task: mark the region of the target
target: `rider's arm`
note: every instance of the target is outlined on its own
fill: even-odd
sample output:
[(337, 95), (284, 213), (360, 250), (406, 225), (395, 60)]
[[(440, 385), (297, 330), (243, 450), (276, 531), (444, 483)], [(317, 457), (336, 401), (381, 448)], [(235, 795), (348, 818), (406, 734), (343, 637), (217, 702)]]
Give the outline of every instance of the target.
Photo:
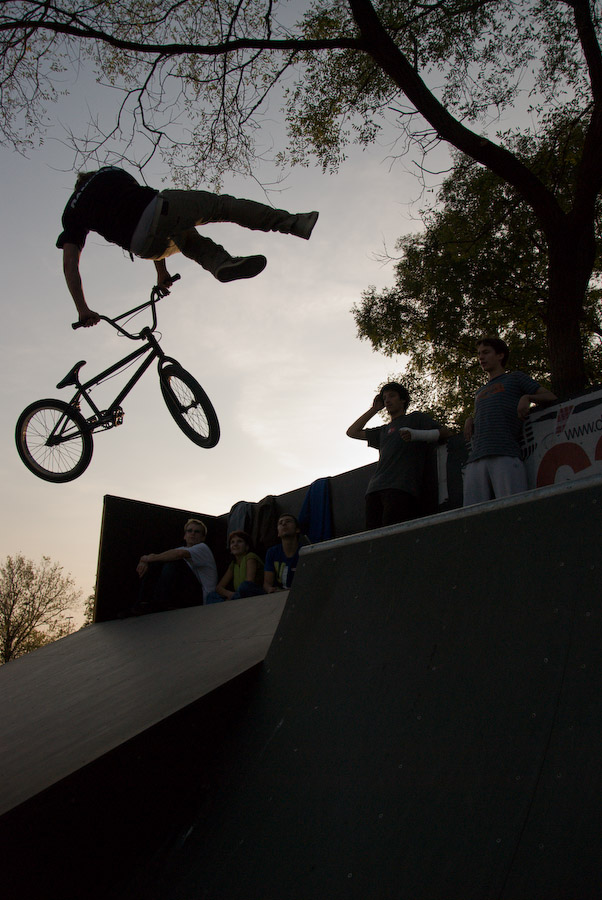
[(474, 416), (471, 415), (466, 419), (464, 427), (464, 438), (467, 443), (471, 441), (474, 434)]
[(347, 429), (346, 433), (348, 437), (360, 440), (365, 440), (366, 438), (364, 427), (371, 418), (384, 408), (384, 403), (379, 394), (374, 399), (372, 407), (361, 416)]
[(157, 553), (152, 553), (141, 556), (140, 561), (148, 563), (159, 562), (167, 562), (176, 561), (182, 559), (190, 559), (191, 557), (190, 551), (185, 547), (180, 547)]
[(549, 405), (557, 401), (557, 396), (545, 388), (539, 387), (537, 391), (533, 394), (527, 394), (522, 396), (519, 401), (517, 408), (517, 414), (519, 418), (523, 420), (527, 418), (531, 410), (531, 403)]
[(149, 563), (160, 563), (176, 561), (182, 559), (190, 559), (191, 555), (189, 551), (186, 547), (181, 547), (165, 551), (161, 553), (154, 553), (146, 554), (141, 556), (137, 567), (137, 571), (139, 575), (143, 575), (147, 568)]
[(403, 427), (399, 429), (400, 437), (406, 442), (419, 442), (443, 444), (452, 436), (452, 432), (446, 426), (438, 426), (432, 429), (424, 428), (419, 429), (407, 427)]
[(169, 289), (172, 283), (172, 278), (169, 273), (164, 259), (157, 260), (154, 260), (157, 276), (157, 286), (160, 290), (162, 295), (169, 294)]
[(276, 582), (276, 575), (274, 563), (274, 554), (275, 548), (269, 548), (266, 554), (265, 561), (263, 588), (267, 594), (278, 591), (280, 589)]
[(190, 554), (186, 547), (181, 547), (159, 553), (146, 554), (141, 556), (136, 568), (136, 571), (140, 578), (144, 576), (148, 570), (150, 563), (161, 562), (170, 562), (182, 559), (190, 559)]
[(264, 582), (263, 586), (266, 593), (276, 592), (281, 589), (276, 585), (275, 572), (269, 571), (264, 573)]
[(218, 594), (226, 600), (230, 600), (235, 592), (226, 588), (233, 580), (233, 570), (231, 566), (229, 566), (225, 573), (216, 585), (216, 590)]
[(80, 249), (76, 244), (69, 243), (65, 243), (63, 247), (63, 270), (67, 286), (75, 303), (79, 318), (79, 322), (85, 327), (89, 327), (97, 324), (100, 320), (99, 315), (89, 308), (85, 299), (79, 267)]

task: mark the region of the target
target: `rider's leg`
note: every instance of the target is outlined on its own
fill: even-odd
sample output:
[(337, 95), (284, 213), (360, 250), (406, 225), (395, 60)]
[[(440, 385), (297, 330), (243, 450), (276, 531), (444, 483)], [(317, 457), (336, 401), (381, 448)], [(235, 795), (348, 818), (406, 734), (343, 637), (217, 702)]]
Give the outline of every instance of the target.
[(221, 282), (228, 282), (234, 280), (253, 277), (261, 272), (266, 264), (265, 256), (232, 257), (225, 249), (208, 238), (200, 235), (193, 227), (182, 232), (172, 236), (173, 244), (187, 257), (195, 261), (212, 274)]
[(229, 195), (219, 195), (204, 191), (188, 191), (167, 189), (161, 192), (160, 197), (167, 202), (167, 207), (160, 219), (158, 228), (171, 236), (176, 233), (198, 225), (215, 222), (230, 222), (253, 230), (272, 231), (289, 234), (308, 239), (318, 218), (318, 212), (294, 214), (282, 209), (276, 209), (258, 202), (233, 197)]

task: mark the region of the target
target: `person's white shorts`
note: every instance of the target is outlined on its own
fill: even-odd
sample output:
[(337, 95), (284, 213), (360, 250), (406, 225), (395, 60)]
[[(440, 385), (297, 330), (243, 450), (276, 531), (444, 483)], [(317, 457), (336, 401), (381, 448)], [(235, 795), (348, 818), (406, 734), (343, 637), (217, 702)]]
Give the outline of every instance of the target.
[[(158, 193), (150, 202), (144, 210), (133, 233), (130, 245), (131, 252), (138, 257), (150, 259), (163, 258), (178, 252), (178, 248), (164, 238), (160, 243), (160, 249), (154, 247), (156, 234), (164, 204), (164, 198)], [(171, 244), (168, 253), (168, 244)]]
[(465, 506), (522, 492), (528, 489), (527, 479), (524, 464), (519, 458), (506, 456), (490, 456), (468, 463), (464, 471), (463, 502)]

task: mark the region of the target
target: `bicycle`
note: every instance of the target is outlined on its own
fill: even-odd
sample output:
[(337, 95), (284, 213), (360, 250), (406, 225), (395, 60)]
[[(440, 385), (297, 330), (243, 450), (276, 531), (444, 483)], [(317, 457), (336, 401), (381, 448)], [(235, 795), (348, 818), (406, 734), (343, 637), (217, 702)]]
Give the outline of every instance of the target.
[[(122, 424), (124, 415), (122, 402), (154, 360), (158, 359), (158, 371), (162, 396), (173, 419), (186, 436), (200, 447), (209, 449), (218, 443), (220, 435), (219, 423), (213, 406), (203, 388), (176, 360), (165, 355), (154, 333), (157, 327), (157, 302), (162, 298), (159, 289), (155, 285), (148, 301), (112, 319), (101, 314), (100, 319), (108, 323), (122, 336), (135, 341), (143, 341), (144, 345), (82, 384), (78, 375), (86, 360), (78, 361), (57, 385), (57, 389), (73, 386), (77, 389), (70, 401), (47, 399), (34, 402), (21, 413), (16, 426), (15, 440), (20, 458), (31, 472), (45, 481), (64, 483), (78, 478), (90, 466), (93, 450), (93, 433), (107, 430)], [(106, 410), (99, 409), (90, 396), (90, 391), (105, 380), (123, 371), (141, 357), (146, 357)], [(138, 332), (131, 332), (118, 323), (133, 316), (150, 307), (153, 325), (144, 327)], [(91, 414), (86, 417), (81, 410), (82, 399), (90, 406)], [(80, 327), (80, 323), (73, 323), (73, 329)], [(171, 281), (179, 279), (177, 274)]]

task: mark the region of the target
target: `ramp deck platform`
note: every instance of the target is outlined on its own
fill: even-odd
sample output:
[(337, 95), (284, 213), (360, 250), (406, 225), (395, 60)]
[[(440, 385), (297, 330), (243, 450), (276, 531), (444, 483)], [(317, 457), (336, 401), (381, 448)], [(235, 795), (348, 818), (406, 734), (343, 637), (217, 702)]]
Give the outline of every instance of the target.
[(289, 592), (282, 592), (241, 601), (191, 608), (92, 625), (0, 668), (0, 815), (33, 796), (260, 663), (264, 659)]

